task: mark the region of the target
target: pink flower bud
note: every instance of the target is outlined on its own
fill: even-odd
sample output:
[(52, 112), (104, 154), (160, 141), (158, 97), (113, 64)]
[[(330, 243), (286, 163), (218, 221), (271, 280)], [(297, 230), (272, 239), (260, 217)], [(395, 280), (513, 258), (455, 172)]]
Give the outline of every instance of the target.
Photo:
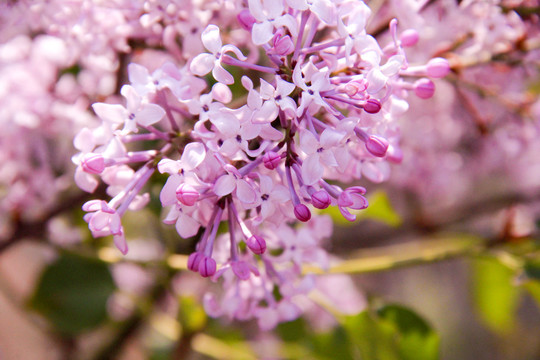
[(324, 190), (319, 190), (313, 194), (311, 198), (312, 202), (312, 205), (316, 208), (321, 209), (325, 209), (330, 206), (331, 202), (331, 198), (328, 193)]
[(82, 168), (84, 172), (92, 174), (100, 174), (104, 171), (105, 167), (105, 160), (103, 156), (99, 154), (88, 154), (84, 156), (84, 157), (81, 163)]
[(373, 155), (379, 157), (384, 157), (386, 154), (389, 145), (388, 141), (384, 138), (376, 135), (371, 135), (368, 139), (365, 144), (367, 150)]
[(294, 213), (297, 219), (303, 222), (308, 222), (311, 218), (311, 213), (307, 206), (303, 204), (297, 204), (294, 208)]
[(237, 15), (237, 19), (239, 23), (242, 27), (243, 28), (248, 31), (251, 31), (253, 25), (256, 21), (257, 20), (253, 17), (248, 9), (244, 9)]
[(176, 191), (176, 198), (183, 204), (187, 206), (192, 206), (196, 203), (199, 198), (200, 195), (198, 191), (190, 185), (185, 183), (181, 183), (178, 187)]
[(419, 33), (414, 29), (407, 29), (401, 33), (400, 38), (402, 46), (407, 47), (411, 47), (417, 44), (417, 43), (419, 39)]
[(374, 99), (368, 99), (364, 105), (363, 106), (364, 111), (365, 111), (370, 114), (374, 114), (379, 112), (381, 109), (381, 104), (378, 100)]
[(349, 82), (344, 86), (344, 90), (350, 97), (354, 96), (359, 92), (364, 92), (367, 88), (367, 83), (366, 81), (362, 79), (363, 80), (353, 80)]
[(250, 250), (254, 253), (259, 255), (264, 253), (266, 250), (266, 243), (264, 239), (260, 236), (256, 235), (252, 235), (251, 237), (246, 240), (246, 244)]
[(268, 151), (263, 157), (263, 161), (264, 165), (267, 169), (272, 170), (276, 169), (281, 161), (281, 156), (275, 152), (273, 151)]
[(204, 256), (201, 252), (195, 252), (189, 255), (188, 259), (187, 268), (192, 271), (197, 273), (199, 269), (199, 265)]
[(441, 78), (446, 76), (450, 71), (450, 66), (447, 60), (443, 58), (438, 57), (430, 60), (427, 64), (427, 75), (432, 78)]
[(274, 50), (276, 54), (284, 56), (288, 55), (294, 52), (295, 47), (293, 42), (290, 36), (288, 35), (282, 37), (280, 34), (279, 34), (274, 37), (273, 46), (274, 44)]
[(418, 80), (414, 83), (414, 91), (416, 95), (417, 96), (422, 99), (427, 99), (431, 98), (434, 94), (435, 90), (435, 86), (433, 82), (427, 78), (423, 78)]
[(209, 277), (215, 274), (216, 270), (216, 263), (214, 259), (210, 257), (204, 257), (200, 262), (198, 268), (199, 273), (204, 277)]
[(249, 279), (251, 271), (249, 266), (246, 262), (242, 261), (236, 261), (232, 263), (232, 270), (235, 275), (241, 280), (245, 280)]

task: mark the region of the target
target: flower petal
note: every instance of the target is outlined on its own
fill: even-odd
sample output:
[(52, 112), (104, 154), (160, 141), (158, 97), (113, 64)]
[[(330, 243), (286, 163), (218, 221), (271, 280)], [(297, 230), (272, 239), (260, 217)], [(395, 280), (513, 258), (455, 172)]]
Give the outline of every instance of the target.
[(186, 145), (183, 152), (182, 157), (181, 155), (182, 168), (186, 170), (193, 170), (202, 163), (206, 155), (206, 151), (205, 147), (202, 143), (198, 142), (193, 142)]
[(234, 176), (229, 174), (225, 174), (218, 178), (214, 186), (214, 193), (219, 196), (224, 196), (230, 194), (235, 189), (236, 185), (236, 180)]
[(182, 212), (180, 212), (178, 219), (176, 223), (176, 229), (179, 235), (183, 238), (188, 238), (196, 235), (199, 229), (200, 225), (196, 220)]
[(138, 112), (134, 115), (137, 123), (143, 126), (149, 126), (154, 124), (158, 122), (163, 118), (165, 114), (165, 110), (156, 104), (143, 104)]
[(192, 73), (199, 76), (203, 76), (209, 73), (213, 69), (216, 58), (214, 55), (206, 53), (201, 53), (195, 57), (192, 61), (190, 65), (190, 69)]
[(206, 29), (202, 32), (201, 37), (203, 44), (211, 53), (216, 54), (221, 50), (222, 44), (219, 28), (215, 25), (211, 24), (206, 27)]

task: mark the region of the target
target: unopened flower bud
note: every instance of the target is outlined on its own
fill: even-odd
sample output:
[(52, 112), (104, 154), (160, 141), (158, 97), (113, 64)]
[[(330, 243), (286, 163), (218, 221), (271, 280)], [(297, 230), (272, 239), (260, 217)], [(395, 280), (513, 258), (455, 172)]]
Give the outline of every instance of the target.
[(290, 36), (288, 35), (282, 37), (281, 35), (276, 35), (273, 42), (274, 48), (275, 53), (279, 55), (285, 56), (290, 54), (294, 52), (295, 47), (293, 42)]
[(181, 183), (176, 190), (176, 198), (183, 204), (187, 206), (192, 206), (196, 203), (199, 198), (200, 195), (198, 191), (192, 186), (188, 184), (184, 183)]
[(419, 33), (414, 29), (407, 29), (401, 33), (400, 38), (402, 46), (407, 47), (411, 47), (417, 44), (417, 43), (419, 39)]
[(204, 277), (209, 277), (215, 274), (216, 270), (216, 263), (214, 259), (210, 257), (204, 257), (200, 262), (198, 268), (199, 273)]
[(363, 106), (364, 111), (365, 111), (370, 114), (374, 114), (379, 112), (381, 109), (381, 104), (378, 100), (374, 99), (368, 99), (364, 105)]
[(254, 23), (256, 23), (256, 19), (253, 17), (248, 9), (243, 9), (237, 16), (237, 18), (239, 23), (242, 27), (243, 28), (248, 31), (251, 31), (252, 28)]
[(435, 86), (433, 82), (429, 79), (425, 78), (424, 78), (417, 80), (414, 84), (414, 91), (416, 95), (417, 96), (422, 99), (427, 99), (431, 98), (434, 94), (435, 90)]
[(84, 156), (84, 157), (81, 163), (82, 168), (84, 172), (92, 174), (100, 174), (104, 171), (105, 167), (105, 160), (103, 156), (99, 154), (88, 154)]
[(201, 252), (194, 252), (188, 257), (187, 268), (192, 271), (194, 272), (198, 272), (199, 270), (199, 265), (204, 256)]
[(307, 206), (303, 204), (297, 204), (294, 208), (294, 213), (297, 219), (303, 222), (308, 222), (311, 218), (311, 213)]
[(266, 250), (266, 243), (264, 239), (260, 236), (256, 235), (252, 235), (251, 237), (246, 240), (246, 244), (250, 250), (254, 253), (259, 255), (264, 253)]
[(276, 169), (281, 161), (281, 156), (275, 152), (273, 151), (268, 151), (263, 157), (263, 161), (264, 165), (267, 169), (272, 170)]
[(447, 60), (443, 58), (438, 57), (430, 60), (427, 64), (427, 75), (432, 78), (441, 78), (446, 76), (450, 71), (450, 66)]
[(313, 194), (311, 198), (312, 202), (312, 205), (316, 208), (321, 209), (325, 209), (330, 206), (331, 202), (331, 198), (329, 194), (324, 190), (319, 190)]
[(384, 157), (386, 154), (389, 145), (388, 141), (384, 138), (376, 135), (371, 135), (368, 139), (365, 144), (367, 150), (373, 155), (379, 157)]
[(251, 271), (249, 266), (246, 262), (242, 261), (236, 261), (232, 263), (232, 270), (235, 275), (241, 280), (245, 280), (249, 279)]

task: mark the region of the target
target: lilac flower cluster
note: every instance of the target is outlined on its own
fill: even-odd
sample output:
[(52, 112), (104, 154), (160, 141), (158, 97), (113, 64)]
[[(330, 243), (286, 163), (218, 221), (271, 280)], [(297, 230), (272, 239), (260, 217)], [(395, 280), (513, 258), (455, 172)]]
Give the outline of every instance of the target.
[[(174, 225), (181, 238), (198, 237), (196, 249), (189, 257), (187, 267), (205, 277), (222, 280), (224, 292), (221, 298), (211, 293), (204, 298), (208, 314), (239, 319), (257, 318), (262, 328), (272, 328), (278, 321), (291, 320), (300, 315), (299, 297), (305, 296), (313, 284), (311, 277), (302, 277), (302, 264), (313, 264), (326, 269), (329, 260), (320, 243), (331, 234), (331, 224), (326, 217), (316, 215), (317, 211), (336, 205), (347, 220), (355, 221), (354, 211), (367, 208), (366, 188), (355, 185), (342, 185), (364, 177), (378, 183), (389, 178), (389, 164), (402, 161), (397, 118), (408, 109), (407, 97), (412, 93), (422, 99), (429, 99), (436, 89), (432, 80), (446, 76), (451, 68), (443, 58), (432, 58), (424, 64), (410, 66), (404, 50), (417, 44), (418, 33), (413, 30), (398, 31), (396, 19), (389, 23), (390, 42), (382, 47), (365, 29), (371, 10), (363, 1), (250, 0), (246, 6), (239, 2), (229, 2), (225, 11), (235, 15), (229, 29), (211, 23), (200, 31), (200, 24), (194, 24), (195, 33), (199, 32), (204, 49), (197, 53), (182, 52), (186, 62), (180, 67), (168, 61), (152, 72), (135, 62), (128, 66), (129, 83), (121, 87), (122, 103), (93, 103), (93, 110), (102, 121), (99, 127), (82, 129), (73, 142), (80, 152), (73, 159), (77, 166), (75, 181), (83, 189), (92, 193), (98, 185), (97, 177), (107, 184), (111, 201), (93, 200), (84, 204), (85, 218), (95, 238), (112, 235), (119, 250), (125, 254), (129, 250), (121, 220), (125, 211), (141, 209), (149, 202), (149, 195), (140, 192), (156, 171), (169, 176), (160, 193), (161, 204), (168, 210), (163, 222)], [(157, 2), (147, 2), (150, 10), (145, 16), (144, 24), (174, 24), (167, 19), (175, 12)], [(224, 233), (219, 229), (222, 223), (228, 224)], [(229, 86), (240, 82), (233, 92)], [(296, 221), (307, 223), (296, 227)]]

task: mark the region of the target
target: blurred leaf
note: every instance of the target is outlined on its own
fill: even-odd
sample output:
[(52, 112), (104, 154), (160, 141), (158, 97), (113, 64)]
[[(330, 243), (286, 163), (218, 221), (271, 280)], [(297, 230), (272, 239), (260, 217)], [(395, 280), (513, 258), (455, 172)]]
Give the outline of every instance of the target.
[(193, 297), (188, 296), (184, 296), (179, 299), (180, 303), (179, 314), (179, 320), (181, 325), (184, 332), (191, 333), (198, 332), (205, 326), (207, 322), (207, 318), (206, 313), (203, 308), (201, 304)]
[(439, 358), (439, 337), (433, 329), (428, 325), (426, 321), (413, 311), (399, 305), (388, 305), (378, 310), (379, 316), (395, 325), (399, 332), (399, 339), (398, 343), (402, 359), (413, 360), (434, 360)]
[(107, 265), (101, 261), (66, 252), (61, 254), (57, 260), (45, 269), (37, 285), (35, 292), (30, 301), (30, 306), (50, 320), (57, 330), (66, 335), (75, 335), (91, 329), (101, 324), (107, 317), (106, 302), (115, 289), (115, 285)]
[(316, 334), (315, 334), (311, 341), (311, 347), (314, 351), (313, 354), (315, 359), (325, 360), (344, 359), (342, 360), (353, 359), (346, 332), (343, 327), (340, 326), (329, 332)]
[(396, 330), (389, 323), (380, 321), (376, 316), (367, 311), (365, 311), (357, 315), (345, 317), (344, 326), (347, 331), (350, 342), (353, 352), (353, 357), (357, 358), (375, 360), (387, 360), (400, 359), (399, 350), (396, 341), (397, 337)]
[(496, 332), (505, 333), (511, 330), (514, 325), (514, 317), (519, 298), (519, 289), (511, 284), (514, 276), (514, 271), (505, 266), (495, 259), (484, 257), (475, 259), (473, 263), (473, 291), (475, 307), (484, 323), (491, 329)]
[(368, 196), (369, 205), (367, 209), (361, 210), (358, 214), (359, 218), (364, 219), (369, 219), (379, 221), (393, 227), (397, 227), (402, 224), (402, 220), (399, 214), (395, 210), (392, 205), (388, 196), (384, 191), (377, 191)]
[(540, 280), (540, 259), (535, 259), (533, 260), (529, 260), (525, 263), (524, 268), (526, 275), (530, 278), (536, 280)]
[(538, 307), (540, 307), (540, 282), (538, 281), (534, 281), (530, 280), (523, 284), (523, 287), (526, 289), (536, 302)]

